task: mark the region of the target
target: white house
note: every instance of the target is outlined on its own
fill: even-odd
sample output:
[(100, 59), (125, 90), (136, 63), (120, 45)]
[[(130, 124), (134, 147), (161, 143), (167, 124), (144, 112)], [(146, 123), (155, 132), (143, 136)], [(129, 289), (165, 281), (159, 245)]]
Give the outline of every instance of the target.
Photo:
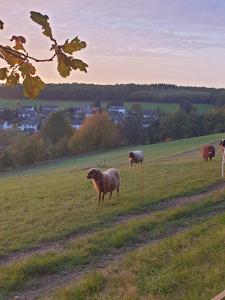
[(22, 105), (22, 110), (29, 111), (34, 111), (35, 109), (35, 107), (33, 106), (28, 105), (24, 105), (23, 107)]
[(18, 127), (19, 130), (26, 132), (37, 132), (38, 130), (38, 121), (36, 120), (23, 120)]
[(11, 129), (13, 126), (13, 124), (12, 123), (8, 121), (3, 121), (5, 122), (0, 123), (0, 129), (5, 129), (3, 130), (7, 129)]
[(122, 106), (111, 106), (108, 108), (108, 112), (111, 112), (123, 114), (125, 115), (126, 113), (126, 109)]

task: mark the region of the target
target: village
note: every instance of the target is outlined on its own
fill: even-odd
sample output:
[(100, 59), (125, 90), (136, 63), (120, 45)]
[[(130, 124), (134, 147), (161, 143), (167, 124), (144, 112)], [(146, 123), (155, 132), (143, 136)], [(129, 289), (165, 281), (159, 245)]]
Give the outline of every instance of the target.
[(152, 110), (142, 110), (138, 112), (131, 109), (129, 110), (123, 106), (112, 105), (107, 108), (103, 109), (98, 107), (92, 106), (76, 106), (65, 109), (61, 109), (56, 105), (49, 104), (47, 105), (40, 105), (38, 109), (36, 106), (29, 105), (25, 105), (15, 109), (15, 110), (0, 107), (0, 129), (4, 130), (13, 128), (26, 133), (32, 134), (38, 132), (50, 114), (61, 111), (70, 122), (72, 129), (79, 129), (82, 125), (85, 119), (85, 118), (92, 117), (95, 113), (100, 112), (104, 110), (108, 113), (111, 120), (115, 125), (119, 125), (129, 116), (135, 115), (140, 112), (142, 119), (142, 127), (146, 128), (150, 126), (152, 122), (158, 118), (156, 111)]

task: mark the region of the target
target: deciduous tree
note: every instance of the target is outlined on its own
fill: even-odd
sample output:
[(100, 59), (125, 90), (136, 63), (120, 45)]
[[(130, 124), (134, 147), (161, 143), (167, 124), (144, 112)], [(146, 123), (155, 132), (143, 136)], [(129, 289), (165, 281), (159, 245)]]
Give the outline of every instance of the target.
[(73, 130), (68, 120), (64, 117), (63, 112), (54, 112), (56, 113), (51, 113), (41, 129), (41, 134), (43, 137), (45, 141), (55, 144), (61, 139), (65, 137), (69, 138), (72, 134)]

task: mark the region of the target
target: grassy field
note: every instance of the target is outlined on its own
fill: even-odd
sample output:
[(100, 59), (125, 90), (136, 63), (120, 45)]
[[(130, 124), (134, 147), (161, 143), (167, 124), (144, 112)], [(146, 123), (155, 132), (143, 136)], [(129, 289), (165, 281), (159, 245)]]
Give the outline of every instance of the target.
[[(29, 288), (34, 289), (45, 282), (45, 276), (63, 275), (77, 268), (86, 268), (106, 255), (120, 251), (122, 255), (146, 241), (165, 239), (169, 235), (173, 235), (177, 231), (208, 219), (205, 224), (215, 224), (212, 226), (200, 225), (181, 237), (176, 236), (148, 247), (139, 250), (142, 255), (137, 251), (116, 267), (116, 274), (113, 269), (107, 272), (91, 274), (77, 285), (59, 291), (53, 297), (60, 299), (140, 299), (185, 299), (192, 299), (197, 287), (190, 284), (190, 298), (178, 298), (188, 289), (189, 285), (185, 285), (184, 280), (180, 283), (183, 289), (178, 289), (175, 283), (173, 287), (173, 277), (176, 281), (186, 253), (184, 248), (177, 246), (182, 240), (185, 244), (190, 238), (190, 248), (197, 247), (190, 237), (202, 227), (213, 230), (209, 232), (210, 238), (215, 231), (210, 227), (223, 226), (219, 223), (224, 217), (212, 218), (212, 214), (222, 214), (225, 210), (225, 195), (224, 191), (213, 194), (204, 198), (200, 202), (183, 206), (167, 207), (169, 200), (180, 196), (185, 197), (207, 190), (214, 185), (222, 182), (220, 172), (220, 154), (211, 162), (204, 162), (198, 152), (193, 150), (205, 143), (218, 141), (224, 134), (214, 135), (140, 147), (145, 151), (145, 160), (143, 170), (137, 167), (132, 169), (128, 166), (127, 159), (128, 148), (124, 148), (75, 158), (34, 168), (29, 170), (1, 175), (0, 181), (0, 220), (0, 299), (6, 299), (11, 293), (22, 292)], [(97, 206), (97, 196), (90, 181), (86, 179), (87, 168), (93, 166), (107, 167), (116, 165), (121, 175), (121, 192), (118, 200), (115, 196), (110, 200), (106, 199), (104, 204)], [(198, 285), (203, 289), (204, 284), (208, 289), (206, 298), (223, 286), (220, 279), (209, 289), (207, 283), (217, 270), (220, 275), (225, 267), (217, 261), (222, 258), (216, 252), (215, 269), (206, 281), (199, 279)], [(13, 254), (29, 253), (29, 255), (11, 261), (6, 265), (1, 265), (1, 261)], [(199, 275), (206, 266), (197, 260), (200, 256), (193, 256), (190, 264), (187, 268), (187, 274), (193, 264), (200, 264)], [(143, 275), (146, 269), (150, 270), (146, 276), (154, 275), (148, 286), (148, 280), (142, 282), (136, 279)], [(204, 236), (197, 236), (200, 248), (194, 248), (193, 253), (202, 247), (206, 241)], [(127, 268), (129, 281), (126, 287), (123, 279), (119, 285), (120, 277), (124, 275)], [(170, 261), (168, 254), (175, 252), (180, 251), (179, 258)], [(156, 256), (157, 250), (162, 256), (162, 261), (166, 263), (168, 269), (164, 269), (160, 264), (160, 258)], [(134, 270), (126, 267), (132, 259), (134, 260)], [(164, 274), (165, 270), (171, 274), (172, 284)], [(206, 246), (205, 258), (212, 255)], [(35, 253), (39, 246), (41, 250), (46, 249), (43, 253)], [(128, 298), (123, 296), (128, 292), (134, 293)], [(187, 151), (193, 151), (183, 155), (176, 155)], [(136, 214), (140, 214), (140, 218), (134, 218)], [(212, 241), (216, 247), (218, 240)], [(97, 287), (89, 290), (92, 284)], [(151, 266), (153, 256), (155, 265)], [(146, 255), (146, 266), (144, 262), (144, 255)], [(171, 253), (168, 249), (171, 242)], [(139, 260), (143, 255), (143, 262)]]
[[(58, 105), (59, 108), (62, 109), (68, 108), (74, 106), (83, 106), (92, 104), (92, 102), (88, 101), (75, 101), (71, 100), (65, 101), (57, 100), (53, 101), (45, 100), (37, 100), (15, 99), (0, 99), (0, 107), (4, 107), (12, 109), (14, 109), (19, 105), (17, 104), (26, 105), (31, 105), (39, 107), (41, 105), (51, 104), (54, 105)], [(177, 103), (149, 103), (137, 102), (134, 104), (140, 104), (142, 107), (142, 109), (154, 109), (152, 110), (159, 108), (163, 111), (168, 112), (175, 112), (179, 110), (179, 104)], [(205, 104), (196, 104), (195, 107), (196, 107), (198, 112), (205, 112), (214, 107), (213, 105)], [(128, 102), (124, 102), (125, 107), (130, 108), (133, 103)], [(106, 107), (108, 103), (106, 102), (102, 102), (102, 107)]]
[(211, 299), (224, 289), (225, 267), (224, 251), (225, 243), (225, 214), (219, 216), (194, 227), (189, 231), (167, 239), (155, 244), (141, 249), (129, 255), (122, 263), (102, 272), (93, 272), (76, 285), (61, 289), (56, 295), (47, 299), (61, 299), (68, 300), (75, 299), (79, 300), (83, 299), (108, 300), (126, 299), (177, 300), (202, 300)]
[[(158, 108), (163, 111), (166, 112), (170, 112), (170, 113), (178, 111), (180, 109), (180, 105), (177, 103), (149, 103), (137, 102), (134, 104), (140, 104), (142, 107), (142, 109), (150, 109), (155, 110)], [(203, 113), (214, 107), (213, 105), (207, 104), (196, 104), (194, 105), (199, 113)], [(129, 108), (132, 106), (132, 103), (126, 102), (125, 101), (125, 105), (128, 109)]]
[[(148, 217), (136, 219), (123, 224), (117, 225), (110, 229), (104, 229), (100, 232), (88, 237), (81, 238), (77, 241), (67, 243), (64, 248), (64, 251), (58, 250), (52, 250), (44, 254), (38, 255), (34, 255), (28, 258), (23, 259), (16, 264), (10, 264), (5, 267), (0, 267), (0, 274), (1, 290), (7, 292), (18, 290), (27, 286), (36, 285), (39, 279), (44, 275), (60, 274), (79, 266), (89, 264), (102, 256), (112, 252), (118, 251), (126, 247), (133, 246), (147, 240), (154, 240), (164, 235), (168, 235), (178, 228), (186, 226), (191, 222), (194, 224), (199, 220), (199, 214), (202, 218), (211, 212), (218, 210), (221, 212), (225, 210), (224, 195), (217, 195), (216, 199), (205, 199), (200, 204), (192, 205), (182, 208), (170, 209), (165, 212), (157, 212)], [(62, 297), (59, 299), (67, 299), (67, 297)], [(73, 299), (77, 299), (75, 296)], [(115, 299), (113, 297), (109, 299)]]
[[(10, 176), (19, 176), (26, 175), (28, 176), (42, 172), (46, 172), (52, 170), (60, 170), (69, 169), (73, 170), (78, 169), (86, 169), (94, 166), (101, 167), (107, 167), (120, 165), (127, 164), (128, 160), (128, 152), (137, 148), (137, 147), (133, 146), (134, 147), (122, 147), (118, 149), (109, 150), (91, 154), (86, 154), (67, 159), (52, 162), (48, 162), (27, 170), (10, 172), (0, 173), (0, 179)], [(187, 139), (177, 140), (165, 143), (142, 146), (138, 146), (138, 150), (141, 149), (145, 152), (145, 162), (151, 162), (162, 159), (170, 155), (174, 155), (199, 148), (204, 144), (211, 143), (218, 141), (224, 138), (224, 133), (210, 135)], [(196, 157), (201, 157), (201, 151), (199, 151)], [(215, 151), (220, 151), (219, 146)]]

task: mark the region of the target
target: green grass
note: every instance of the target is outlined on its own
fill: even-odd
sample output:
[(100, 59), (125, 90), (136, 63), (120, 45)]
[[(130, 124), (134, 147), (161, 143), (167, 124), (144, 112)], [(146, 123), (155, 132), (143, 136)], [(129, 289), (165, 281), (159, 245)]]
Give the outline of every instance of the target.
[[(127, 149), (117, 150), (108, 153), (113, 165), (116, 164), (121, 174), (121, 192), (118, 200), (115, 196), (110, 200), (106, 199), (104, 205), (97, 206), (97, 195), (93, 189), (92, 182), (86, 179), (86, 170), (77, 169), (89, 165), (98, 165), (97, 157), (101, 158), (100, 154), (83, 158), (81, 161), (77, 160), (77, 164), (64, 166), (63, 164), (57, 169), (50, 169), (40, 172), (30, 170), (22, 174), (27, 176), (5, 176), (0, 181), (0, 204), (1, 208), (0, 213), (0, 255), (5, 255), (9, 252), (26, 248), (36, 245), (42, 241), (58, 239), (73, 232), (83, 231), (100, 226), (104, 226), (118, 216), (139, 210), (142, 211), (149, 207), (169, 198), (190, 194), (206, 189), (208, 185), (221, 181), (220, 174), (220, 156), (210, 163), (205, 162), (199, 157), (155, 162), (158, 157), (165, 156), (195, 147), (204, 141), (215, 140), (219, 135), (211, 137), (206, 137), (143, 147), (145, 149), (146, 159), (143, 170), (143, 194), (141, 190), (141, 174), (139, 168), (131, 168), (126, 164), (119, 164), (127, 161)], [(105, 163), (110, 166), (109, 159)]]
[(106, 300), (127, 299), (176, 300), (201, 300), (210, 299), (220, 292), (224, 290), (225, 266), (224, 252), (225, 242), (225, 213), (195, 226), (188, 231), (161, 241), (153, 245), (144, 247), (129, 254), (121, 263), (101, 272), (95, 272), (89, 274), (78, 283), (58, 290), (56, 294), (48, 299), (61, 299), (68, 300), (72, 299), (81, 300), (85, 299)]
[(70, 108), (68, 107), (77, 106), (86, 106), (91, 104), (93, 102), (87, 101), (79, 101), (67, 100), (69, 101), (55, 100), (50, 101), (48, 100), (36, 100), (18, 99), (0, 99), (0, 107), (3, 107), (11, 109), (17, 109), (15, 108), (19, 105), (17, 104), (24, 105), (29, 105), (36, 106), (38, 109), (40, 105), (47, 105), (51, 104), (52, 105), (56, 105), (61, 109)]
[[(16, 99), (0, 99), (0, 107), (5, 107), (11, 109), (15, 109), (19, 103), (22, 105), (31, 105), (39, 107), (41, 105), (51, 104), (54, 105), (58, 105), (59, 108), (62, 109), (68, 108), (74, 106), (87, 106), (93, 103), (90, 101), (79, 101), (67, 100), (63, 101), (58, 99), (54, 100), (38, 100)], [(135, 104), (140, 104), (142, 107), (142, 109), (152, 109), (154, 110), (158, 108), (165, 112), (175, 112), (179, 110), (180, 106), (178, 103), (160, 103), (154, 102), (156, 103), (135, 102)], [(195, 104), (194, 106), (196, 107), (198, 112), (203, 113), (214, 107), (213, 105), (205, 104)], [(129, 102), (124, 102), (125, 107), (129, 108), (131, 107), (133, 103)], [(102, 107), (106, 107), (108, 103), (106, 102), (102, 102)]]
[[(21, 290), (26, 286), (35, 286), (43, 275), (50, 274), (60, 274), (76, 266), (82, 266), (93, 261), (93, 259), (107, 253), (112, 250), (137, 243), (144, 238), (155, 238), (177, 227), (194, 223), (201, 216), (220, 209), (224, 210), (224, 195), (217, 195), (198, 204), (156, 213), (150, 217), (135, 221), (131, 221), (127, 224), (112, 226), (112, 222), (119, 216), (132, 213), (143, 212), (147, 209), (157, 209), (157, 205), (168, 199), (191, 194), (205, 190), (212, 184), (221, 182), (220, 172), (221, 164), (220, 154), (211, 162), (204, 162), (199, 154), (195, 153), (189, 157), (173, 158), (165, 160), (160, 160), (171, 155), (198, 148), (202, 144), (219, 140), (223, 135), (219, 134), (208, 136), (140, 147), (145, 150), (145, 159), (142, 176), (138, 167), (132, 169), (128, 166), (127, 159), (128, 148), (123, 148), (111, 151), (79, 157), (54, 164), (19, 172), (14, 176), (8, 174), (1, 177), (0, 184), (0, 220), (0, 256), (6, 256), (11, 252), (31, 248), (45, 241), (59, 240), (73, 233), (81, 233), (89, 230), (93, 230), (93, 236), (81, 239), (78, 243), (67, 244), (65, 250), (61, 252), (54, 251), (41, 255), (36, 255), (5, 267), (0, 267), (0, 290), (6, 294), (17, 289)], [(106, 199), (104, 204), (97, 206), (97, 196), (90, 181), (86, 180), (86, 167), (103, 165), (105, 159), (105, 167), (115, 166), (119, 169), (121, 176), (121, 193), (118, 200), (115, 196), (110, 200)], [(95, 296), (109, 282), (95, 274), (98, 278), (90, 279), (87, 288)], [(84, 284), (80, 293), (87, 292)], [(143, 183), (143, 192), (141, 192), (141, 179)], [(100, 284), (101, 289), (97, 289)]]
[(86, 171), (82, 170), (63, 170), (27, 176), (5, 178), (0, 181), (1, 196), (0, 201), (1, 208), (0, 213), (0, 219), (4, 221), (0, 223), (0, 255), (5, 255), (9, 252), (32, 246), (44, 240), (58, 239), (70, 233), (102, 225), (112, 220), (118, 215), (125, 214), (133, 211), (142, 210), (162, 200), (183, 195), (191, 194), (205, 189), (209, 185), (221, 181), (220, 174), (220, 167), (219, 158), (210, 163), (203, 162), (201, 159), (189, 159), (184, 161), (180, 160), (146, 164), (143, 171), (143, 193), (141, 193), (141, 179), (140, 169), (136, 168), (131, 169), (127, 166), (122, 166), (118, 168), (121, 174), (121, 192), (118, 200), (115, 196), (110, 200), (106, 199), (104, 205), (97, 206), (97, 196), (92, 186), (92, 182), (86, 179)]
[(199, 204), (189, 205), (185, 207), (173, 209), (168, 209), (167, 211), (155, 213), (148, 217), (136, 219), (125, 224), (117, 225), (110, 229), (103, 230), (89, 237), (85, 237), (75, 242), (70, 242), (66, 244), (63, 252), (55, 250), (45, 254), (33, 256), (9, 265), (5, 267), (0, 267), (0, 286), (2, 293), (7, 293), (22, 289), (28, 286), (34, 286), (38, 285), (38, 281), (43, 275), (64, 273), (71, 270), (76, 266), (81, 266), (93, 262), (98, 258), (105, 254), (112, 253), (122, 248), (137, 245), (147, 239), (156, 239), (166, 235), (172, 232), (177, 228), (193, 224), (199, 220), (200, 216), (207, 218), (207, 214), (214, 212), (221, 212), (225, 210), (224, 193), (220, 193), (211, 198), (203, 200)]
[[(157, 144), (142, 146), (136, 146), (122, 147), (117, 149), (102, 151), (92, 154), (86, 154), (74, 157), (53, 162), (47, 162), (35, 167), (29, 168), (27, 170), (16, 172), (17, 171), (1, 173), (0, 175), (0, 179), (9, 176), (15, 176), (28, 175), (28, 176), (42, 172), (48, 171), (52, 170), (82, 169), (89, 168), (94, 166), (103, 167), (111, 166), (115, 166), (128, 163), (128, 152), (132, 150), (138, 149), (142, 149), (145, 153), (145, 163), (147, 163), (161, 159), (171, 155), (177, 154), (196, 149), (200, 147), (204, 144), (211, 143), (219, 140), (224, 138), (224, 133), (219, 133), (221, 134), (216, 134), (186, 139), (176, 140), (174, 141)], [(198, 157), (201, 158), (201, 151), (199, 151)], [(216, 152), (218, 152), (221, 150), (217, 147)]]
[[(135, 102), (135, 105), (136, 104), (140, 104), (143, 110), (144, 109), (150, 109), (155, 110), (158, 108), (162, 111), (171, 113), (176, 112), (180, 109), (180, 104), (178, 103), (156, 103), (158, 102), (153, 103)], [(214, 105), (206, 104), (195, 104), (194, 107), (196, 107), (197, 111), (200, 113), (204, 113), (213, 108), (214, 107), (215, 107)], [(134, 103), (129, 102), (126, 102), (124, 103), (125, 107), (130, 108)]]

